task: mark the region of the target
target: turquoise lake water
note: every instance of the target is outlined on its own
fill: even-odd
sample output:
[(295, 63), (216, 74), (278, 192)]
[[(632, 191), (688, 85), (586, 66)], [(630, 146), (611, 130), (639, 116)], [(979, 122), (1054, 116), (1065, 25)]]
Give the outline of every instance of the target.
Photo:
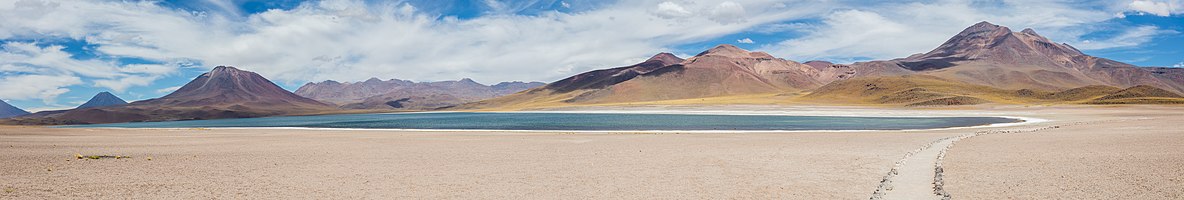
[(741, 115), (694, 115), (672, 114), (616, 114), (564, 113), (524, 113), (516, 112), (502, 113), (480, 112), (443, 112), (436, 113), (358, 114), (254, 118), (130, 123), (65, 126), (61, 127), (107, 127), (130, 128), (205, 128), (228, 127), (287, 127), (385, 129), (432, 129), (453, 130), (468, 129), (491, 130), (585, 130), (589, 131), (636, 130), (708, 130), (783, 131), (817, 130), (893, 130), (962, 127), (1015, 122), (1020, 121), (1015, 119), (994, 117), (851, 117), (817, 116)]

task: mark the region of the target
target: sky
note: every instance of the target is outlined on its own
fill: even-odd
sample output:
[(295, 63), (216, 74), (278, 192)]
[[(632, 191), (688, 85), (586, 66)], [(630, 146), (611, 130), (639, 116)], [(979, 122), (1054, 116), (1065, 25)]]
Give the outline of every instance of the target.
[(215, 66), (226, 65), (257, 72), (290, 91), (306, 83), (328, 80), (359, 81), (370, 78), (436, 81), (469, 78), (488, 85), (504, 81), (555, 81), (584, 71), (635, 64), (659, 52), (670, 52), (684, 58), (720, 44), (730, 44), (796, 61), (823, 60), (839, 63), (896, 58), (929, 51), (971, 24), (986, 21), (1015, 29), (1031, 28), (1054, 41), (1067, 43), (1092, 55), (1143, 66), (1184, 67), (1184, 0), (1123, 0), (1101, 1), (1057, 0), (949, 0), (908, 1), (846, 0), (463, 0), (455, 1), (433, 0), (379, 1), (347, 0), (300, 1), (294, 0), (167, 0), (163, 1), (37, 0), (0, 0), (0, 99), (32, 112), (77, 107), (98, 92), (109, 91), (129, 101), (156, 98), (167, 94)]

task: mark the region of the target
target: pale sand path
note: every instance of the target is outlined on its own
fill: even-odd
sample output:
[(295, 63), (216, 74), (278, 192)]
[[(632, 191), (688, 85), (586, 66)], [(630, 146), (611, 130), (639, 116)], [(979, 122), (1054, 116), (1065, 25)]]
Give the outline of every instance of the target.
[(938, 160), (938, 156), (941, 150), (953, 143), (956, 138), (943, 138), (933, 142), (933, 144), (916, 153), (909, 156), (901, 164), (892, 178), (883, 192), (881, 199), (901, 199), (905, 200), (910, 199), (916, 200), (931, 199), (940, 199), (942, 198), (934, 193), (934, 166)]

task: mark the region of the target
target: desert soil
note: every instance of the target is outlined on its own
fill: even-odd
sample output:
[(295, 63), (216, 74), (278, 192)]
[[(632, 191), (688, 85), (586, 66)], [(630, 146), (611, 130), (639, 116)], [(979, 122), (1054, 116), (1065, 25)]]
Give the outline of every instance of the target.
[[(544, 132), (432, 132), (274, 129), (72, 129), (37, 127), (0, 127), (0, 199), (84, 198), (89, 199), (159, 198), (275, 198), (554, 199), (866, 199), (873, 196), (891, 169), (899, 169), (882, 198), (941, 198), (925, 188), (932, 188), (936, 155), (944, 151), (944, 188), (955, 198), (1180, 198), (1184, 171), (1184, 134), (1179, 127), (1184, 109), (1173, 107), (983, 107), (966, 110), (923, 110), (909, 109), (758, 106), (578, 108), (586, 110), (656, 110), (666, 112), (719, 112), (891, 116), (1017, 116), (1043, 118), (1052, 121), (1015, 126), (918, 131), (738, 133), (654, 133), (632, 132), (594, 133)], [(75, 154), (125, 156), (132, 158), (76, 159)], [(1001, 133), (1005, 130), (1041, 130), (1036, 132)], [(1065, 124), (1063, 128), (1045, 128)]]

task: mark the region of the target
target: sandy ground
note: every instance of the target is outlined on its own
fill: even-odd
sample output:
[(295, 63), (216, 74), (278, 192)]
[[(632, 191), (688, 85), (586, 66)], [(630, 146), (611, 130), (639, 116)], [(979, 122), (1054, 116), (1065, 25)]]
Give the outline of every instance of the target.
[[(912, 110), (863, 108), (730, 106), (726, 107), (645, 107), (593, 108), (589, 110), (659, 110), (671, 112), (728, 112), (843, 115), (1008, 116), (1040, 117), (1054, 121), (1020, 126), (921, 131), (743, 133), (608, 133), (422, 132), (260, 129), (67, 129), (28, 127), (0, 127), (0, 199), (92, 198), (293, 198), (516, 199), (868, 199), (881, 185), (881, 180), (907, 154), (936, 141), (977, 132), (1011, 129), (1033, 129), (1052, 125), (1088, 121), (1093, 123), (1027, 134), (987, 134), (954, 141), (945, 160), (945, 188), (956, 198), (1034, 198), (1057, 197), (1178, 199), (1182, 193), (1184, 134), (1178, 127), (1184, 109), (1156, 107), (1099, 108), (1093, 107), (1024, 108), (1020, 107), (966, 110)], [(75, 154), (132, 156), (128, 159), (77, 160)], [(932, 164), (918, 161), (901, 168), (932, 169)], [(930, 176), (934, 173), (909, 172), (899, 176)], [(887, 197), (912, 198), (916, 196), (892, 194)], [(932, 155), (919, 153), (917, 159)]]
[[(951, 148), (944, 162), (946, 177), (946, 189), (956, 199), (1184, 199), (1184, 109), (1174, 108), (1143, 108), (1098, 111), (1085, 116), (1069, 117), (1063, 121), (1050, 123), (1064, 128), (1028, 132), (982, 135), (961, 140)], [(1076, 115), (1078, 111), (1065, 110), (1051, 110), (1041, 116)], [(1007, 130), (1023, 130), (1021, 127)]]

